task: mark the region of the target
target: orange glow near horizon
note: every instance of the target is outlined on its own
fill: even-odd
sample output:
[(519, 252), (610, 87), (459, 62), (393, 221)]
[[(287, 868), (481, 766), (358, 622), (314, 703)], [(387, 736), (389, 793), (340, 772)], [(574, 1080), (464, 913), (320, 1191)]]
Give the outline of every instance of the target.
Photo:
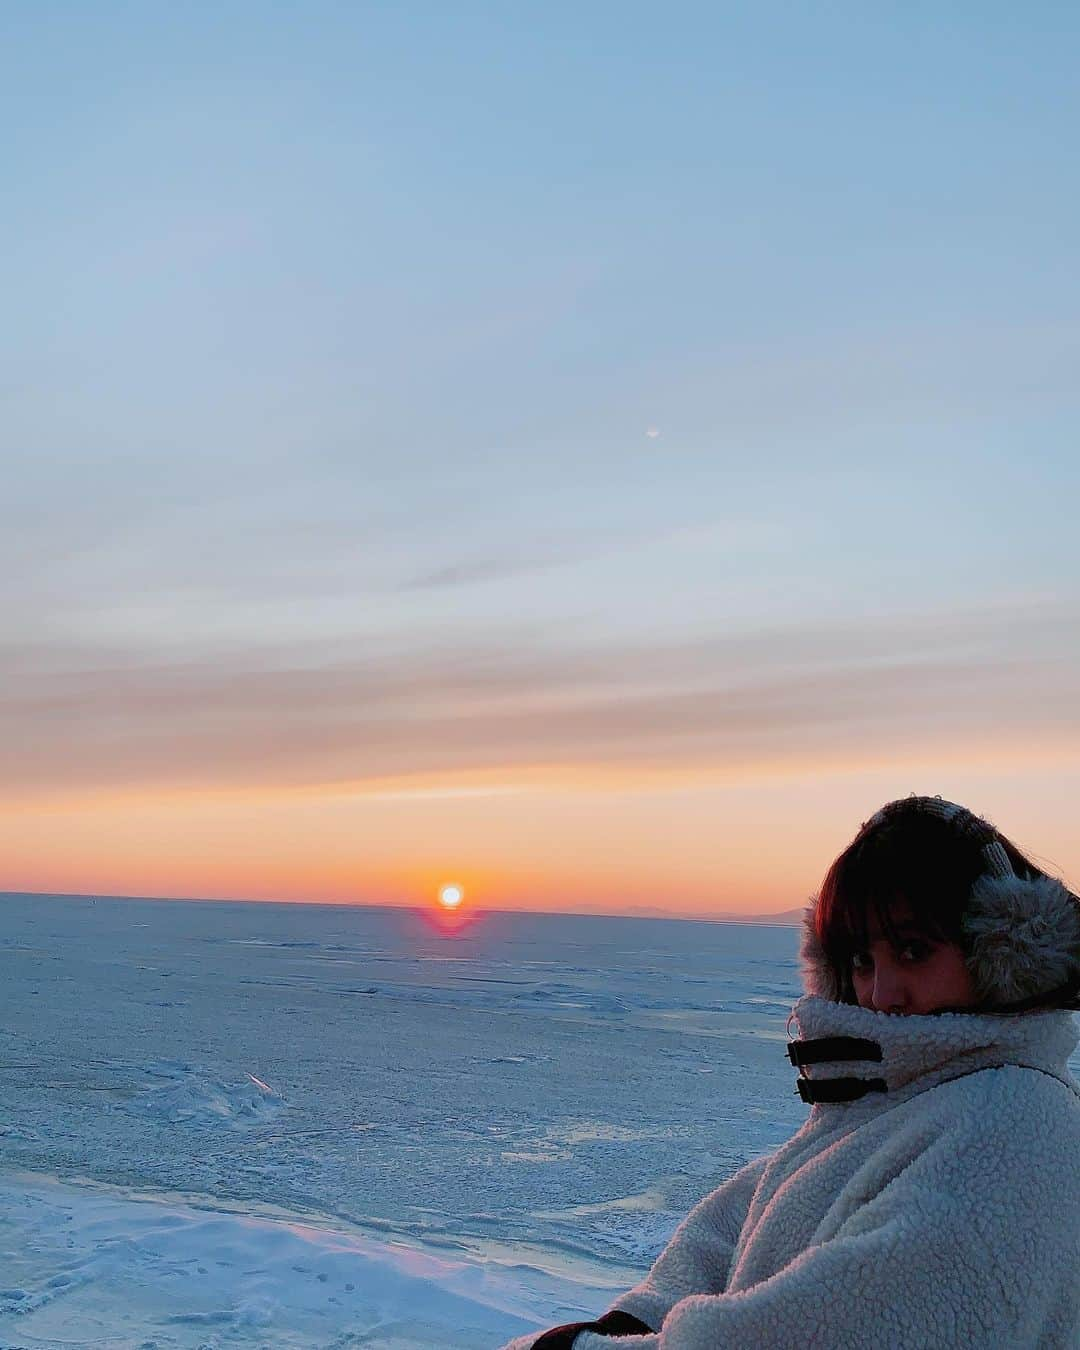
[[(141, 798), (21, 804), (16, 811), (0, 812), (0, 890), (404, 906), (458, 931), (481, 912), (513, 910), (705, 916), (721, 912), (749, 915), (800, 908), (819, 885), (828, 866), (874, 808), (909, 791), (937, 792), (985, 814), (1039, 864), (1075, 887), (1080, 877), (1080, 850), (1071, 819), (1080, 781), (1077, 767), (1003, 763), (995, 769), (930, 762), (883, 768), (847, 768), (739, 781), (585, 782), (499, 783), (492, 777), (350, 793), (340, 786), (249, 794), (145, 793)], [(462, 892), (457, 906), (441, 898), (450, 885)]]

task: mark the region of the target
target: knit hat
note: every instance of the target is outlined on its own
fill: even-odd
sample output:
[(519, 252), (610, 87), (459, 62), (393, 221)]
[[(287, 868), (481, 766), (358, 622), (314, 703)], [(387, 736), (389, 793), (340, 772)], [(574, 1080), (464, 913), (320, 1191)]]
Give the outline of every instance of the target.
[[(862, 828), (867, 829), (900, 812), (919, 812), (938, 817), (979, 843), (984, 869), (972, 887), (962, 917), (962, 944), (980, 1010), (1020, 1012), (1038, 1006), (1080, 1007), (1080, 903), (1059, 880), (1041, 874), (1029, 881), (1017, 877), (993, 826), (964, 807), (937, 797), (912, 796), (885, 804)], [(815, 923), (816, 897), (804, 912), (801, 954), (805, 992), (835, 1001), (841, 1001), (840, 981), (818, 938)]]

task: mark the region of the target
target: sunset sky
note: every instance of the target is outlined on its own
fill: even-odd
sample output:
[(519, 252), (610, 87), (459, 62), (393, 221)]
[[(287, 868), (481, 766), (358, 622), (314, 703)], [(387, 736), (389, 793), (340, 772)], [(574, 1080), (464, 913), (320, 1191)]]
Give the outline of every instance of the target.
[(1, 22), (3, 153), (0, 604), (0, 889), (418, 904), (452, 881), (479, 907), (689, 913), (783, 910), (802, 903), (862, 821), (883, 801), (916, 790), (966, 802), (1075, 887), (1080, 883), (1080, 602), (1076, 546), (1080, 481), (1080, 190), (1076, 170), (1078, 10), (1064, 5), (549, 3), (61, 4), (6, 6)]

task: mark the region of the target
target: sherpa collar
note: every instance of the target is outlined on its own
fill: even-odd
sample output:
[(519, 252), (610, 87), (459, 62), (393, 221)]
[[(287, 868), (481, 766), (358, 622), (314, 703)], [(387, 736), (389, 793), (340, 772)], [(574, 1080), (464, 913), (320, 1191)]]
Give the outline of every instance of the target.
[(1070, 1011), (1042, 1010), (1010, 1016), (958, 1012), (923, 1015), (888, 1014), (811, 995), (800, 1000), (792, 1010), (791, 1031), (797, 1023), (799, 1043), (834, 1037), (855, 1038), (879, 1045), (882, 1059), (822, 1062), (804, 1067), (800, 1073), (813, 1081), (834, 1078), (883, 1079), (888, 1094), (919, 1084), (919, 1089), (973, 1070), (999, 1064), (1019, 1064), (1035, 1068), (1069, 1082), (1067, 1061), (1080, 1039), (1080, 1029)]

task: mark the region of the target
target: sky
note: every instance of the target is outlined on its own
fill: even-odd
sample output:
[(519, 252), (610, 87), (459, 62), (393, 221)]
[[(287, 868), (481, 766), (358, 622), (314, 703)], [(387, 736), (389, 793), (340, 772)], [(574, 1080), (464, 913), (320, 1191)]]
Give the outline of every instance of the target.
[(0, 216), (0, 493), (0, 890), (415, 904), (455, 881), (476, 907), (696, 914), (775, 911), (801, 905), (862, 822), (884, 801), (914, 791), (966, 802), (1057, 875), (1080, 884), (1076, 506), (1080, 484), (1077, 9), (1066, 4), (438, 3), (41, 3), (0, 12), (5, 210)]

